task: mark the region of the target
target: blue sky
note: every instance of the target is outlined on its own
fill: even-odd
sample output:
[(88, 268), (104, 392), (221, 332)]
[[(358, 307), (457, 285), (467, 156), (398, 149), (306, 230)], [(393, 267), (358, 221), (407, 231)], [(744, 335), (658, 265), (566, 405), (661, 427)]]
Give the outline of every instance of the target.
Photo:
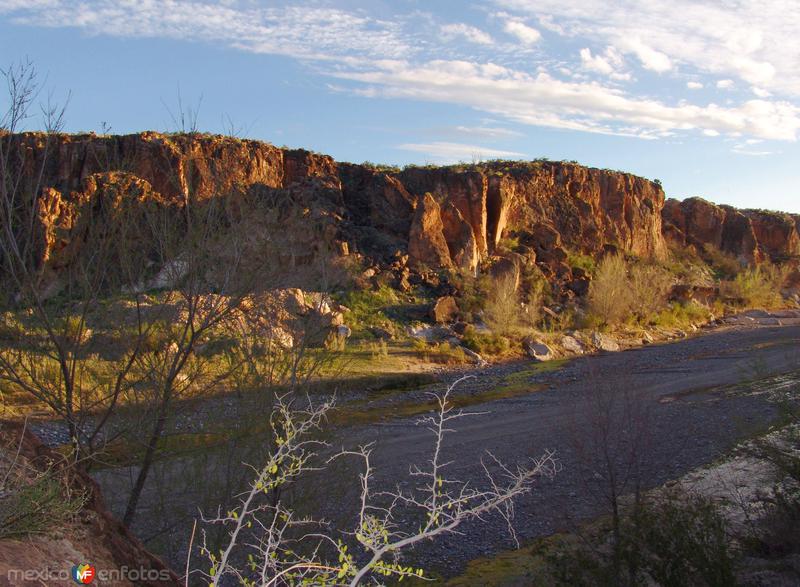
[(223, 133), (231, 126), (243, 136), (327, 153), (339, 160), (402, 164), (546, 157), (623, 170), (661, 180), (669, 197), (700, 195), (716, 202), (800, 212), (800, 35), (800, 4), (795, 0), (736, 0), (705, 2), (694, 0), (486, 0), (482, 1), (350, 0), (278, 2), (239, 0), (0, 0), (0, 53), (4, 67), (26, 57), (35, 63), (56, 100), (71, 92), (67, 118), (68, 131), (99, 130), (104, 121), (117, 133), (176, 129), (169, 112), (176, 111), (179, 91), (184, 103), (199, 108), (199, 126), (204, 130)]

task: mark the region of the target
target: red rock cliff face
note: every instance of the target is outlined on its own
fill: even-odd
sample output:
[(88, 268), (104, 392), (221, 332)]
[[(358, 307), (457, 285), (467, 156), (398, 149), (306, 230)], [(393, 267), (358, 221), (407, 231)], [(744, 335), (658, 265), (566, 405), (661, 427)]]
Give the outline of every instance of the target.
[(310, 177), (337, 177), (336, 163), (329, 157), (298, 150), (283, 150), (262, 142), (212, 136), (166, 135), (150, 132), (131, 135), (102, 137), (94, 135), (58, 135), (47, 137), (40, 133), (23, 133), (12, 138), (11, 153), (23, 153), (27, 179), (32, 185), (39, 169), (43, 169), (44, 185), (66, 194), (82, 190), (84, 181), (94, 174), (116, 171), (125, 172), (148, 182), (156, 192), (168, 199), (181, 202), (188, 197), (199, 200), (218, 195), (226, 195), (254, 184), (262, 184), (271, 188), (283, 188)]
[(637, 255), (660, 258), (666, 251), (661, 229), (661, 210), (664, 200), (664, 193), (656, 183), (628, 174), (587, 168), (571, 163), (536, 163), (513, 163), (466, 170), (417, 168), (408, 169), (397, 175), (409, 191), (419, 196), (430, 191), (439, 202), (451, 202), (472, 227), (479, 252), (483, 257), (491, 253), (504, 235), (529, 232), (532, 227), (543, 223), (552, 227), (561, 235), (564, 246), (589, 253), (597, 252), (607, 244)]
[(746, 210), (742, 213), (751, 221), (758, 244), (763, 253), (773, 259), (800, 255), (800, 235), (798, 234), (797, 219), (788, 214), (751, 210)]
[(700, 198), (689, 198), (682, 201), (670, 199), (666, 203), (662, 212), (665, 236), (679, 246), (691, 245), (701, 250), (708, 245), (735, 256), (744, 262), (757, 263), (766, 260), (780, 261), (800, 254), (800, 237), (796, 215), (750, 210), (738, 210), (730, 206), (719, 206)]
[[(592, 254), (610, 248), (645, 257), (663, 257), (666, 253), (665, 235), (675, 243), (702, 246), (708, 243), (750, 261), (800, 253), (797, 217), (737, 210), (696, 199), (666, 202), (660, 185), (630, 174), (555, 162), (506, 163), (438, 168), (409, 168), (397, 171), (336, 162), (329, 157), (305, 151), (281, 149), (262, 142), (205, 135), (167, 135), (149, 132), (125, 136), (59, 135), (48, 139), (38, 132), (3, 138), (21, 158), (27, 190), (33, 192), (38, 168), (44, 170), (36, 197), (42, 262), (57, 265), (69, 262), (71, 236), (81, 224), (79, 217), (100, 195), (122, 208), (125, 193), (131, 200), (178, 207), (216, 197), (233, 198), (243, 194), (301, 208), (296, 217), (323, 218), (326, 237), (347, 242), (342, 252), (357, 250), (376, 258), (386, 258), (398, 251), (431, 254), (418, 262), (429, 267), (452, 266), (471, 270), (493, 255), (501, 238), (513, 236), (558, 273), (566, 257), (565, 248)], [(435, 235), (426, 233), (425, 227), (435, 227)]]

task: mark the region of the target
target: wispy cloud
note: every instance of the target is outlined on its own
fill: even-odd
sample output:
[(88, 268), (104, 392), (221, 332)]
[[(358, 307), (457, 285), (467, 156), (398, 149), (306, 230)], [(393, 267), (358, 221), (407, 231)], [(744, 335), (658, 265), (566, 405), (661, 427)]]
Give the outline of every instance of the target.
[(495, 149), (477, 145), (448, 142), (431, 142), (429, 143), (409, 143), (398, 145), (397, 149), (422, 153), (429, 161), (447, 163), (465, 161), (471, 162), (484, 160), (488, 158), (522, 158), (526, 156), (522, 153)]
[(31, 3), (14, 0), (0, 0), (0, 13), (10, 13), (13, 22), (46, 27), (76, 27), (89, 33), (126, 37), (159, 37), (186, 40), (220, 42), (232, 47), (252, 52), (285, 55), (303, 59), (328, 60), (352, 56), (388, 58), (413, 55), (417, 51), (401, 32), (399, 24), (333, 8), (324, 8), (314, 5), (299, 5), (254, 9), (253, 4), (233, 2), (223, 4), (186, 0), (155, 1), (98, 0), (79, 2), (63, 0), (43, 0)]
[[(0, 14), (18, 23), (42, 27), (73, 27), (89, 34), (147, 38), (154, 37), (213, 43), (249, 52), (288, 56), (316, 66), (315, 73), (338, 80), (335, 88), (364, 96), (432, 101), (466, 106), (516, 123), (589, 132), (653, 138), (688, 132), (796, 141), (800, 128), (800, 110), (794, 97), (800, 96), (800, 36), (800, 9), (795, 0), (738, 0), (735, 10), (712, 1), (676, 0), (668, 5), (659, 0), (621, 0), (612, 4), (601, 0), (492, 0), (496, 11), (487, 12), (486, 26), (438, 21), (431, 13), (408, 13), (379, 18), (364, 10), (337, 9), (335, 1), (261, 5), (250, 0), (230, 0), (215, 3), (208, 0), (0, 0)], [(635, 82), (656, 73), (660, 80), (672, 80), (686, 96), (677, 102), (653, 96), (662, 94)], [(568, 55), (554, 53), (550, 37), (543, 38), (540, 30), (569, 37), (573, 48)], [(725, 91), (724, 105), (698, 101), (708, 94), (687, 92), (700, 87)], [(474, 136), (500, 138), (476, 132)]]
[(672, 106), (653, 99), (631, 97), (621, 90), (594, 83), (560, 81), (545, 73), (532, 75), (494, 64), (479, 64), (463, 61), (433, 61), (419, 65), (396, 60), (375, 63), (369, 71), (337, 73), (341, 77), (365, 84), (365, 88), (357, 90), (365, 95), (426, 100), (462, 104), (525, 124), (611, 134), (647, 137), (667, 136), (676, 131), (712, 129), (722, 133), (736, 133), (771, 139), (794, 140), (800, 130), (800, 110), (789, 103), (758, 100), (749, 100), (738, 106), (725, 107), (713, 104), (703, 106), (684, 103)]
[(478, 127), (456, 126), (453, 130), (457, 133), (470, 136), (481, 137), (492, 139), (507, 138), (524, 136), (521, 132), (507, 128), (482, 126)]
[(620, 0), (613, 2), (598, 0), (494, 0), (494, 4), (503, 10), (523, 16), (537, 17), (565, 35), (615, 46), (623, 52), (636, 55), (646, 68), (663, 72), (675, 67), (692, 69), (719, 77), (732, 77), (771, 91), (800, 95), (800, 37), (796, 34), (800, 27), (800, 6), (796, 0), (738, 0), (732, 3), (707, 0)]
[(458, 38), (466, 39), (467, 41), (481, 45), (492, 45), (494, 41), (490, 35), (482, 30), (476, 27), (462, 23), (448, 24), (442, 25), (440, 29), (442, 35), (445, 40), (450, 40)]
[(539, 42), (541, 38), (541, 33), (536, 29), (527, 25), (524, 23), (517, 20), (507, 20), (504, 26), (505, 32), (517, 38), (521, 42), (526, 45), (533, 45)]
[(605, 75), (618, 80), (630, 80), (631, 74), (620, 71), (624, 66), (624, 60), (621, 54), (613, 47), (607, 47), (603, 54), (593, 55), (591, 50), (588, 48), (581, 49), (580, 54), (581, 62), (584, 69)]

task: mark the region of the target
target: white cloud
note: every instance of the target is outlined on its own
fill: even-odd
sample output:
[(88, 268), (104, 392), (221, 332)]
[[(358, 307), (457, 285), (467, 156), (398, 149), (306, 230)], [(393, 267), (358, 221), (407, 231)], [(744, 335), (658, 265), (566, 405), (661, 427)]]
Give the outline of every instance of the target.
[(494, 149), (476, 145), (448, 142), (431, 142), (429, 143), (412, 143), (397, 145), (398, 149), (417, 152), (425, 154), (430, 160), (439, 162), (478, 161), (490, 158), (525, 158), (524, 153)]
[[(669, 4), (653, 0), (494, 0), (508, 12), (490, 14), (517, 43), (494, 43), (486, 31), (463, 23), (439, 24), (431, 14), (413, 13), (380, 20), (364, 10), (348, 11), (317, 2), (265, 6), (250, 0), (227, 0), (222, 4), (203, 0), (81, 0), (0, 0), (0, 12), (13, 22), (39, 26), (76, 28), (86, 33), (128, 37), (166, 38), (205, 42), (250, 52), (290, 56), (315, 67), (315, 73), (340, 80), (335, 88), (365, 96), (425, 100), (465, 106), (518, 123), (564, 129), (655, 138), (688, 131), (795, 141), (800, 131), (800, 108), (793, 101), (770, 96), (800, 96), (800, 41), (795, 31), (800, 29), (800, 9), (795, 0), (775, 0), (769, 3), (739, 0), (736, 8), (723, 10), (714, 2), (675, 0)], [(654, 88), (613, 83), (632, 79), (631, 70), (638, 64), (680, 84), (686, 79), (691, 90), (694, 84), (751, 87), (756, 99), (737, 101), (733, 92), (725, 105), (684, 101), (670, 103), (653, 97)], [(540, 32), (525, 22), (538, 22), (542, 29), (579, 39), (581, 63), (567, 62), (549, 46), (537, 45), (535, 62), (520, 45), (533, 46), (541, 40)], [(597, 80), (586, 71), (609, 77)], [(471, 43), (442, 42), (442, 38)], [(605, 47), (600, 53), (587, 47)]]
[(688, 89), (694, 90), (698, 90), (704, 88), (704, 84), (699, 82), (693, 81), (689, 81), (686, 85)]
[(473, 43), (481, 45), (492, 45), (493, 41), (492, 37), (484, 31), (476, 27), (462, 23), (455, 23), (441, 26), (440, 30), (443, 37), (447, 40), (452, 40), (458, 38), (463, 38)]
[(752, 146), (752, 143), (747, 142), (743, 143), (739, 143), (735, 144), (731, 150), (735, 154), (758, 157), (763, 157), (775, 154), (773, 151), (765, 150), (755, 150), (751, 148), (747, 148)]
[(479, 136), (491, 139), (525, 136), (521, 132), (503, 127), (491, 127), (483, 126), (477, 127), (457, 126), (453, 129), (456, 133), (473, 136)]
[(719, 89), (732, 89), (734, 86), (734, 81), (730, 79), (724, 79), (716, 82), (716, 87)]
[(584, 69), (605, 75), (618, 80), (628, 80), (631, 78), (630, 74), (618, 71), (624, 64), (624, 60), (617, 50), (612, 47), (607, 47), (605, 51), (602, 55), (593, 55), (589, 48), (584, 48), (580, 50), (580, 55), (582, 66)]
[(636, 37), (622, 39), (619, 44), (623, 50), (628, 50), (636, 55), (645, 69), (651, 70), (660, 73), (668, 71), (673, 67), (671, 59), (664, 53), (655, 49), (644, 43)]
[(674, 68), (689, 69), (716, 77), (737, 79), (773, 92), (800, 96), (800, 35), (800, 4), (795, 0), (737, 0), (730, 2), (711, 0), (618, 0), (614, 2), (599, 0), (493, 0), (495, 5), (520, 18), (546, 17), (551, 30), (561, 30), (564, 35), (592, 42), (612, 45), (624, 52), (637, 55), (644, 66), (657, 71), (667, 71), (670, 62)]
[(483, 64), (464, 61), (436, 60), (423, 64), (396, 61), (375, 62), (370, 70), (355, 72), (340, 72), (339, 77), (363, 83), (366, 87), (357, 91), (368, 95), (462, 104), (525, 124), (651, 138), (694, 129), (709, 129), (728, 134), (747, 134), (762, 138), (795, 140), (800, 129), (800, 109), (790, 103), (750, 100), (738, 106), (724, 107), (712, 103), (704, 106), (683, 103), (671, 106), (653, 99), (632, 97), (619, 90), (596, 83), (564, 82), (543, 73), (532, 75), (494, 64)]
[(541, 38), (541, 33), (536, 29), (516, 20), (508, 20), (504, 26), (504, 30), (509, 34), (514, 36), (525, 45), (535, 45)]
[(167, 38), (225, 43), (232, 47), (253, 52), (285, 55), (306, 59), (325, 60), (338, 59), (355, 54), (386, 58), (412, 55), (418, 51), (400, 34), (399, 25), (336, 9), (311, 5), (262, 8), (256, 8), (250, 3), (239, 6), (187, 0), (172, 0), (160, 3), (153, 0), (131, 1), (98, 0), (81, 2), (54, 0), (19, 7), (15, 0), (8, 5), (0, 4), (0, 11), (12, 12), (12, 20), (18, 23), (49, 27), (76, 27), (89, 33), (128, 37)]

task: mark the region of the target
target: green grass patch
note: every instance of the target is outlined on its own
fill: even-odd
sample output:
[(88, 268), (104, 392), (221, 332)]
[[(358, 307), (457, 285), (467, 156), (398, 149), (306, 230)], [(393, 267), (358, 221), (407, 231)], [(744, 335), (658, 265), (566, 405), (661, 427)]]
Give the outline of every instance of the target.
[[(544, 385), (530, 382), (531, 377), (560, 369), (567, 363), (568, 359), (540, 363), (530, 368), (507, 375), (497, 386), (471, 395), (458, 395), (451, 397), (451, 405), (457, 408), (466, 408), (494, 401), (513, 398), (544, 390)], [(334, 410), (328, 420), (337, 425), (360, 425), (400, 418), (412, 417), (428, 413), (436, 409), (438, 405), (435, 399), (423, 401), (402, 401), (388, 406), (384, 405), (369, 407), (374, 398), (352, 403), (340, 409)], [(387, 397), (383, 393), (382, 398)]]

